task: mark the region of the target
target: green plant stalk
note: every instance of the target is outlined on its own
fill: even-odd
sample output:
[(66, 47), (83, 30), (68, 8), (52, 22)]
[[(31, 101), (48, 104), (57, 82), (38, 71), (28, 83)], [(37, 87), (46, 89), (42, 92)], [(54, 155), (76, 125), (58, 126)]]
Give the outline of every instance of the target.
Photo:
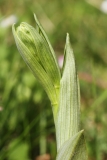
[(35, 76), (37, 78), (44, 88), (51, 102), (55, 125), (56, 132), (57, 148), (57, 155), (56, 160), (86, 160), (88, 159), (85, 142), (84, 135), (84, 131), (80, 129), (80, 99), (79, 86), (74, 57), (72, 47), (71, 49), (69, 34), (67, 34), (65, 49), (63, 68), (62, 74), (61, 76), (60, 70), (55, 57), (55, 54), (47, 37), (42, 27), (35, 16), (36, 25), (36, 29), (24, 22), (18, 27), (16, 29), (14, 25), (13, 24), (12, 31), (13, 29), (13, 33), (16, 43), (17, 47), (22, 57)]

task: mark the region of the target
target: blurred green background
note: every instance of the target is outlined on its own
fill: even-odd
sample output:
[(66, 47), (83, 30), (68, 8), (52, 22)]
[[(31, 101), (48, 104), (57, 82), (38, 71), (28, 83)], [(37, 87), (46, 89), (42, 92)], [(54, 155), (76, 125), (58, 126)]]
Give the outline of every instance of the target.
[[(35, 23), (33, 13), (36, 13), (37, 16), (48, 36), (56, 53), (57, 57), (60, 57), (63, 53), (65, 43), (66, 33), (69, 32), (73, 49), (74, 51), (80, 81), (81, 95), (81, 128), (85, 128), (85, 134), (89, 160), (107, 160), (107, 14), (106, 14), (100, 10), (101, 0), (86, 1), (82, 0), (70, 0), (66, 1), (62, 0), (20, 0), (16, 1), (8, 0), (0, 0), (0, 160), (36, 160), (38, 156), (46, 153), (51, 156), (51, 160), (55, 160), (56, 152), (55, 132), (51, 107), (51, 105), (46, 94), (40, 84), (33, 76), (25, 64), (17, 50), (13, 37), (11, 27), (12, 23), (17, 22), (19, 25), (23, 20), (35, 27)], [(38, 158), (38, 160), (44, 160), (46, 159)]]

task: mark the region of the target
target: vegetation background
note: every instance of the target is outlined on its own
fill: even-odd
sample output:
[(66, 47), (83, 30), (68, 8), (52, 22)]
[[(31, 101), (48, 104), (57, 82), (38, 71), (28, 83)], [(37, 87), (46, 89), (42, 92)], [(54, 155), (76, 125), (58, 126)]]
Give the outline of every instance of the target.
[(35, 27), (35, 23), (33, 13), (35, 13), (45, 30), (50, 40), (60, 62), (62, 57), (65, 43), (66, 32), (69, 32), (71, 39), (72, 46), (74, 51), (80, 81), (81, 95), (81, 128), (85, 128), (85, 134), (89, 160), (107, 160), (107, 15), (100, 10), (100, 6), (101, 0), (93, 1), (94, 6), (84, 0), (66, 0), (68, 1), (60, 0), (20, 0), (16, 1), (10, 0), (0, 0), (0, 160), (38, 160), (37, 156), (47, 153), (51, 156), (51, 160), (55, 160), (56, 151), (55, 132), (51, 107), (51, 105), (46, 94), (40, 84), (33, 76), (25, 64), (18, 52), (13, 37), (11, 27), (12, 23), (17, 22), (19, 25), (23, 20)]

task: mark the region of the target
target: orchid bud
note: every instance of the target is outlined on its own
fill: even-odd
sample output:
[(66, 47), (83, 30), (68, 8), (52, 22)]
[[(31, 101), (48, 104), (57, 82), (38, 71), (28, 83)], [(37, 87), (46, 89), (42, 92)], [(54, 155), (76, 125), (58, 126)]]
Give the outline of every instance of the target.
[(36, 29), (24, 22), (21, 23), (20, 26), (19, 26), (15, 28), (15, 26), (14, 24), (12, 28), (13, 32), (17, 47), (21, 55), (26, 63), (33, 73), (38, 79), (43, 86), (47, 93), (50, 99), (53, 106), (55, 106), (55, 110), (57, 110), (57, 102), (59, 93), (60, 79), (60, 70), (57, 63), (54, 52), (44, 31), (40, 25), (37, 19), (36, 20)]

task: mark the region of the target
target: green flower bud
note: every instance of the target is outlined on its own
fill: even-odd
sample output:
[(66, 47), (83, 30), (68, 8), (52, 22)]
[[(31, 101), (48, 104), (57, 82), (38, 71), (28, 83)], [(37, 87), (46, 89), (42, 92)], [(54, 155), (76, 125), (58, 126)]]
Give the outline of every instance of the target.
[(54, 106), (53, 111), (56, 115), (58, 99), (60, 82), (60, 72), (55, 56), (54, 52), (44, 31), (40, 25), (38, 21), (35, 16), (36, 22), (36, 29), (24, 22), (21, 23), (16, 29), (14, 25), (13, 24), (12, 31), (13, 29), (13, 33), (16, 43), (17, 47), (20, 53), (24, 60), (35, 76), (40, 82), (43, 86), (47, 93), (50, 99), (53, 106)]

